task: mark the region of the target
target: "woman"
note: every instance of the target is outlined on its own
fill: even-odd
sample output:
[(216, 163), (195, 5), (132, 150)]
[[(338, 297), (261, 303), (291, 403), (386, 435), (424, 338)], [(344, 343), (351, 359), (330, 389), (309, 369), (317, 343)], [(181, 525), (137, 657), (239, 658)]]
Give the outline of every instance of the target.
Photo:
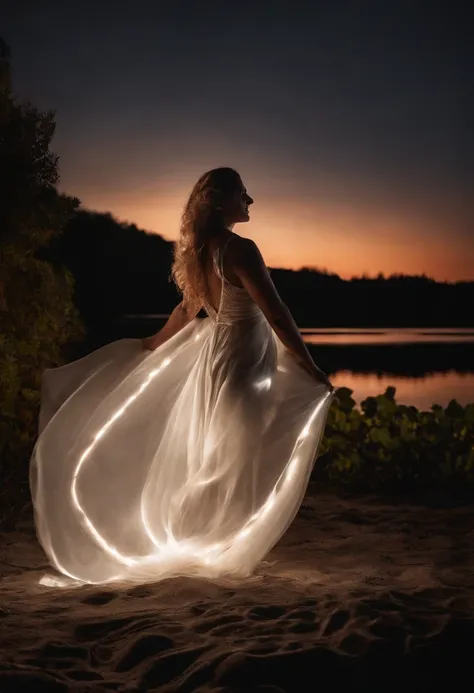
[[(236, 171), (221, 167), (204, 174), (194, 187), (184, 211), (180, 236), (175, 249), (173, 276), (184, 297), (160, 332), (143, 340), (121, 339), (71, 364), (44, 373), (39, 435), (30, 467), (38, 537), (56, 569), (77, 580), (98, 583), (116, 579), (151, 580), (173, 575), (248, 575), (287, 529), (301, 503), (324, 427), (334, 388), (313, 362), (288, 311), (280, 299), (254, 242), (232, 233), (234, 224), (249, 221), (249, 205), (253, 203)], [(201, 321), (195, 318), (202, 307), (209, 317)]]

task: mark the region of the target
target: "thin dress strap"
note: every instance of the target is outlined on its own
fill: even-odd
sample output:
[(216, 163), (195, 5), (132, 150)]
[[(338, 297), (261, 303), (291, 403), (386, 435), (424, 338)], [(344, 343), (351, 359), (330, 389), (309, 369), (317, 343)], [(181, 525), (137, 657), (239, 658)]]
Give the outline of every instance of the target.
[(217, 275), (224, 281), (225, 280), (224, 273), (224, 254), (230, 241), (232, 238), (232, 236), (229, 236), (225, 243), (221, 248), (217, 248), (214, 257), (214, 264), (216, 271)]

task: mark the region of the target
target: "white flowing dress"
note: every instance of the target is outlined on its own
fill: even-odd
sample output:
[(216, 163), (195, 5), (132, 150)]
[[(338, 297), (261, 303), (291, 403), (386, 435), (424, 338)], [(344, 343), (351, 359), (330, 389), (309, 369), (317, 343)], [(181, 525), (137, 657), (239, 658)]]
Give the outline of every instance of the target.
[(38, 438), (30, 465), (30, 483), (38, 538), (53, 566), (63, 574), (80, 581), (98, 584), (114, 580), (151, 581), (178, 575), (214, 577), (249, 576), (290, 525), (301, 503), (324, 430), (332, 395), (326, 385), (317, 383), (298, 365), (276, 337), (264, 315), (245, 290), (228, 282), (223, 275), (223, 250), (214, 255), (214, 269), (223, 282), (219, 311), (206, 304), (207, 319), (196, 319), (155, 351), (144, 351), (140, 339), (122, 339), (109, 344), (79, 360), (44, 372)]

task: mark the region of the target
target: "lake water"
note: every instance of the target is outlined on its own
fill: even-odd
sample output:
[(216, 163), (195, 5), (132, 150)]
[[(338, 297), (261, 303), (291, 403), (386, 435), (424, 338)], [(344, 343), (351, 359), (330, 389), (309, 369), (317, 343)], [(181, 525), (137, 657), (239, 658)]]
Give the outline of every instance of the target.
[(429, 409), (434, 403), (446, 406), (452, 398), (464, 405), (474, 401), (474, 330), (449, 328), (417, 329), (410, 328), (364, 329), (301, 329), (316, 362), (327, 360), (326, 366), (335, 387), (345, 386), (354, 391), (353, 397), (359, 403), (368, 396), (373, 396), (384, 392), (388, 386), (396, 387), (396, 401), (405, 404), (412, 404), (421, 409)]
[(474, 344), (474, 329), (466, 328), (424, 328), (419, 330), (411, 328), (366, 328), (362, 329), (354, 328), (301, 328), (300, 331), (308, 343), (317, 344), (343, 344), (347, 345), (354, 344), (387, 344), (428, 343), (460, 343), (464, 342)]
[[(396, 387), (396, 401), (426, 410), (434, 403), (446, 406), (452, 398), (464, 405), (474, 401), (474, 329), (462, 328), (419, 328), (362, 328), (303, 328), (301, 332), (317, 364), (328, 373), (335, 387), (350, 387), (357, 404), (368, 396), (382, 394), (389, 385)], [(120, 322), (120, 336), (141, 336), (152, 333), (164, 322), (166, 315), (150, 316), (125, 316)]]

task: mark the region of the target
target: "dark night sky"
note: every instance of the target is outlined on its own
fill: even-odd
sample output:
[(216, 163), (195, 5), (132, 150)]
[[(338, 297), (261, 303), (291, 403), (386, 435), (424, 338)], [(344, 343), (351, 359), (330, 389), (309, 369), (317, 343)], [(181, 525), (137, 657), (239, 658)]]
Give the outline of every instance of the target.
[(235, 165), (255, 200), (250, 225), (235, 229), (258, 240), (268, 264), (295, 267), (306, 265), (325, 267), (345, 277), (366, 272), (426, 273), (439, 279), (474, 279), (474, 37), (474, 13), (467, 2), (420, 2), (416, 0), (256, 2), (194, 1), (74, 2), (50, 0), (3, 2), (0, 6), (0, 32), (12, 48), (15, 92), (39, 106), (57, 110), (56, 148), (61, 161), (61, 187), (80, 198), (87, 207), (111, 212), (170, 238), (176, 237), (181, 209), (196, 177), (215, 165)]

